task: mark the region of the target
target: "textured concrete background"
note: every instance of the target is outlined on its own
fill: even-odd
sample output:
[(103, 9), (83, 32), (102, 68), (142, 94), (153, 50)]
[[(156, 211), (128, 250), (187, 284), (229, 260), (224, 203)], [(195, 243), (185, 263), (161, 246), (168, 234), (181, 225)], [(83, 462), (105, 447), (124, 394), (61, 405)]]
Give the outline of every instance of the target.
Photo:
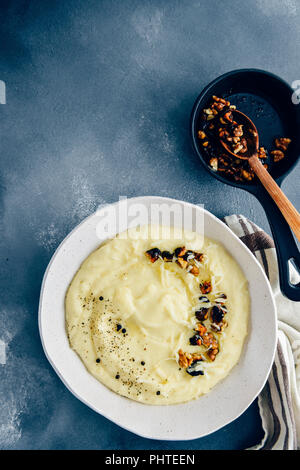
[[(116, 201), (120, 196), (162, 195), (200, 203), (219, 217), (235, 212), (243, 213), (268, 230), (267, 222), (262, 209), (253, 197), (246, 193), (221, 184), (204, 172), (190, 146), (188, 131), (189, 115), (195, 98), (206, 84), (220, 74), (235, 68), (250, 67), (264, 68), (280, 75), (289, 82), (300, 79), (300, 3), (296, 0), (156, 0), (152, 1), (124, 0), (22, 1), (2, 2), (0, 14), (0, 77), (7, 85), (7, 105), (0, 105), (1, 169), (0, 173), (1, 247), (1, 286), (0, 363), (0, 417), (0, 447), (14, 449), (93, 449), (97, 448), (112, 449), (238, 449), (255, 444), (262, 435), (256, 402), (236, 421), (210, 436), (195, 441), (175, 443), (145, 440), (125, 431), (98, 415), (74, 398), (60, 381), (44, 357), (38, 334), (37, 319), (39, 293), (43, 273), (55, 249), (72, 228), (95, 210), (99, 203)], [(291, 200), (299, 207), (299, 166), (285, 182), (284, 189)]]

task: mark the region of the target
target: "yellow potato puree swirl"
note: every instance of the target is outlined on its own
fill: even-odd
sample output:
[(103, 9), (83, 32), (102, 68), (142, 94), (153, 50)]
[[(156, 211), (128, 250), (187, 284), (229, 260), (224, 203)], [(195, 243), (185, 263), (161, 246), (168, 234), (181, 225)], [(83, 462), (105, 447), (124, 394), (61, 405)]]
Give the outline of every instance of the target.
[[(143, 403), (164, 405), (186, 402), (206, 393), (228, 374), (240, 357), (247, 331), (250, 302), (247, 281), (237, 262), (233, 259), (221, 244), (191, 232), (182, 233), (177, 229), (172, 229), (172, 236), (168, 239), (154, 239), (145, 237), (150, 226), (144, 226), (128, 230), (127, 238), (122, 234), (103, 244), (84, 261), (70, 284), (65, 301), (67, 332), (71, 346), (78, 354), (89, 372), (97, 379), (116, 393)], [(178, 362), (178, 350), (197, 354), (202, 347), (190, 345), (189, 339), (195, 334), (194, 329), (197, 324), (195, 313), (203, 305), (199, 299), (201, 295), (199, 284), (209, 278), (212, 284), (212, 292), (206, 296), (212, 303), (219, 293), (227, 294), (226, 305), (227, 309), (226, 320), (228, 325), (221, 334), (214, 334), (218, 338), (220, 350), (213, 363), (207, 358), (200, 364), (205, 375), (191, 376)], [(154, 247), (172, 252), (182, 246), (204, 254), (204, 260), (201, 264), (198, 277), (189, 273), (175, 262), (166, 263), (160, 259), (152, 263), (144, 253)]]

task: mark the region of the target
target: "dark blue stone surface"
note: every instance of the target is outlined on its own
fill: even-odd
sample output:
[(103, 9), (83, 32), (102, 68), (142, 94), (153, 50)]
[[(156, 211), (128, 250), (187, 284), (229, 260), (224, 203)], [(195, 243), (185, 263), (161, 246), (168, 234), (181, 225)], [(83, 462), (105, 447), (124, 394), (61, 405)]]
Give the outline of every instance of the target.
[[(194, 100), (204, 86), (215, 77), (232, 69), (248, 67), (264, 68), (280, 75), (290, 83), (300, 79), (300, 6), (298, 0), (226, 0), (171, 0), (144, 2), (136, 0), (3, 1), (0, 7), (0, 79), (6, 82), (8, 103), (0, 105), (1, 169), (0, 173), (1, 249), (0, 345), (4, 364), (0, 364), (0, 447), (6, 449), (239, 449), (256, 444), (262, 436), (257, 404), (253, 404), (239, 419), (208, 437), (188, 442), (166, 442), (143, 439), (121, 429), (88, 408), (71, 395), (58, 378), (44, 356), (39, 338), (37, 320), (39, 294), (42, 276), (55, 249), (71, 229), (104, 202), (114, 202), (121, 196), (162, 195), (202, 204), (220, 218), (231, 213), (242, 213), (269, 231), (264, 212), (256, 200), (245, 192), (223, 185), (204, 172), (191, 148), (188, 130), (189, 116)], [(299, 209), (299, 166), (286, 180), (283, 190)], [(3, 355), (3, 342), (6, 346), (6, 361)]]

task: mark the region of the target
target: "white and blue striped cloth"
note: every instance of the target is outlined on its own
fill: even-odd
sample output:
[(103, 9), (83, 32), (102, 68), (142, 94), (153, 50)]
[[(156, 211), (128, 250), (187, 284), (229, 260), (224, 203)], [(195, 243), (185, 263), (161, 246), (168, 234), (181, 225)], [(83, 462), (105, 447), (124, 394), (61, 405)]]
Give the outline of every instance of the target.
[[(293, 302), (284, 297), (280, 292), (278, 274), (277, 259), (273, 241), (266, 233), (242, 215), (233, 215), (224, 218), (225, 222), (229, 227), (250, 249), (262, 265), (269, 279), (273, 291), (278, 313), (278, 340), (277, 349), (273, 366), (267, 382), (263, 390), (259, 396), (258, 401), (262, 423), (265, 434), (262, 442), (251, 449), (258, 450), (270, 449), (277, 450), (296, 450), (300, 448), (300, 302)], [(300, 275), (291, 267), (292, 280), (298, 282)]]

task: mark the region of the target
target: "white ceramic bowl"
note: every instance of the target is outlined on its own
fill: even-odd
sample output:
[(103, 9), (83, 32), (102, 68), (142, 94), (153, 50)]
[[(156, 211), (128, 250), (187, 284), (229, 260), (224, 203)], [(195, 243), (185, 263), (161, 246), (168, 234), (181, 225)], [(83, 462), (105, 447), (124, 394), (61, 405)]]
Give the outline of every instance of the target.
[[(185, 440), (198, 438), (213, 432), (237, 418), (252, 403), (266, 382), (274, 357), (277, 338), (276, 311), (270, 285), (260, 265), (252, 254), (227, 226), (210, 213), (204, 210), (204, 219), (205, 235), (222, 243), (242, 268), (248, 280), (251, 299), (251, 311), (249, 333), (239, 362), (224, 380), (215, 386), (212, 391), (196, 400), (184, 404), (165, 406), (154, 406), (142, 404), (118, 395), (107, 388), (90, 375), (77, 355), (69, 346), (65, 328), (64, 298), (68, 286), (81, 263), (102, 241), (96, 235), (96, 228), (101, 214), (96, 213), (87, 218), (68, 235), (55, 252), (45, 273), (41, 290), (39, 310), (39, 328), (44, 351), (53, 368), (70, 391), (85, 404), (120, 426), (141, 436), (154, 439), (173, 440)], [(159, 197), (140, 197), (126, 200), (129, 208), (134, 204), (141, 203), (148, 208), (154, 203), (171, 205), (175, 202), (185, 207), (189, 206), (193, 214), (203, 209), (185, 202)], [(191, 219), (185, 221), (185, 229), (194, 229)], [(120, 232), (127, 228), (125, 223)], [(110, 233), (108, 239), (116, 234)], [(113, 206), (118, 207), (119, 202)]]

